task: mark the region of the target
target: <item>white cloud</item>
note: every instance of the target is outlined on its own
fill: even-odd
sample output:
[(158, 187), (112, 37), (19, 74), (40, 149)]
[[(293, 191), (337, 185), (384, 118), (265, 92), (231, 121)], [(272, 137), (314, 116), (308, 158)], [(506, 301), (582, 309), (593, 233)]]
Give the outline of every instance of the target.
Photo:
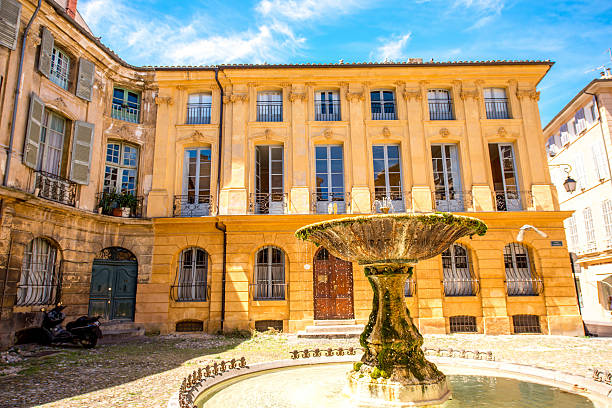
[(411, 37), (411, 31), (403, 35), (395, 36), (394, 35), (391, 39), (383, 40), (383, 42), (372, 54), (371, 52), (370, 58), (374, 57), (378, 61), (386, 61), (384, 60), (396, 61), (401, 59), (405, 57), (405, 47), (409, 41)]
[(454, 7), (457, 8), (470, 9), (470, 12), (475, 13), (476, 21), (473, 25), (469, 27), (469, 30), (481, 28), (490, 23), (498, 16), (500, 15), (505, 5), (505, 0), (454, 0)]
[(306, 20), (324, 16), (343, 14), (347, 14), (355, 11), (358, 9), (366, 7), (373, 2), (370, 0), (261, 0), (255, 9), (264, 16), (268, 16), (278, 18), (292, 20)]

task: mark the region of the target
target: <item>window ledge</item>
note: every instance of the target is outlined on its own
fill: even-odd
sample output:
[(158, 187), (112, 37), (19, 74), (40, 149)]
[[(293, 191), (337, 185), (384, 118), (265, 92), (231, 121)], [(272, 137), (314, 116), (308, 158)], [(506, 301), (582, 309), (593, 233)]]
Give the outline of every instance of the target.
[(401, 119), (389, 120), (381, 120), (365, 119), (364, 121), (367, 126), (397, 126), (395, 127), (403, 126), (407, 125), (408, 121), (406, 120)]
[(307, 125), (316, 126), (323, 126), (327, 127), (332, 126), (348, 126), (350, 122), (342, 120), (338, 121), (323, 121), (310, 120), (306, 121)]
[(258, 300), (251, 300), (251, 305), (257, 307), (269, 307), (282, 306), (286, 306), (288, 301), (286, 299), (284, 300), (264, 300), (260, 299)]
[(176, 124), (175, 127), (180, 129), (184, 128), (191, 129), (195, 128), (208, 129), (216, 129), (220, 126), (219, 125), (218, 123), (211, 123), (207, 124)]

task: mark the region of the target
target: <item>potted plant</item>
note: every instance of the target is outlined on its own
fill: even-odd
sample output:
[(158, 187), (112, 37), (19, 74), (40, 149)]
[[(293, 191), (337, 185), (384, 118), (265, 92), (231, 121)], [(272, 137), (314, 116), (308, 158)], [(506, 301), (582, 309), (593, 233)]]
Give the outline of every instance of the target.
[(117, 198), (118, 194), (113, 192), (105, 192), (100, 195), (98, 206), (98, 212), (102, 214), (109, 215), (115, 215), (114, 210), (117, 206)]
[(135, 211), (138, 203), (136, 196), (128, 192), (123, 192), (117, 196), (117, 206), (120, 210), (120, 216), (127, 218), (131, 215), (132, 211), (136, 212)]

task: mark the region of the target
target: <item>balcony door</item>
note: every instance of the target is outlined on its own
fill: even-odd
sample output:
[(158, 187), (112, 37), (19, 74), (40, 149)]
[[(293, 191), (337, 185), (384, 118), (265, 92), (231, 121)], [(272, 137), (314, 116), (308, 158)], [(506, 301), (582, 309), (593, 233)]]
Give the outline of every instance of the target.
[(376, 210), (387, 203), (391, 204), (390, 212), (405, 212), (405, 206), (402, 192), (401, 175), (401, 167), (399, 145), (373, 145), (374, 191), (374, 206)]
[(343, 149), (342, 145), (315, 146), (316, 160), (316, 212), (325, 214), (330, 213), (346, 213), (346, 205), (344, 189), (343, 158)]
[(315, 106), (315, 121), (341, 121), (340, 112), (340, 100), (338, 91), (321, 91), (316, 93)]
[(464, 211), (464, 201), (462, 195), (458, 149), (456, 144), (438, 144), (431, 146), (433, 171), (435, 190), (435, 196), (436, 210), (441, 211)]
[(496, 208), (497, 211), (516, 211), (521, 210), (521, 203), (518, 185), (518, 178), (516, 170), (516, 163), (512, 144), (506, 144), (502, 143), (496, 144), (489, 144), (489, 150)]
[(283, 146), (269, 145), (255, 147), (255, 186), (256, 190), (255, 197), (255, 212), (259, 214), (283, 214), (285, 205), (284, 192), (283, 167)]
[(181, 198), (181, 215), (188, 216), (206, 216), (210, 214), (211, 156), (211, 148), (193, 148), (185, 150), (183, 177), (183, 192)]
[(39, 170), (52, 175), (59, 176), (61, 170), (65, 132), (66, 130), (66, 120), (60, 116), (45, 109), (43, 120), (43, 125), (40, 140), (39, 158), (38, 161), (40, 167)]

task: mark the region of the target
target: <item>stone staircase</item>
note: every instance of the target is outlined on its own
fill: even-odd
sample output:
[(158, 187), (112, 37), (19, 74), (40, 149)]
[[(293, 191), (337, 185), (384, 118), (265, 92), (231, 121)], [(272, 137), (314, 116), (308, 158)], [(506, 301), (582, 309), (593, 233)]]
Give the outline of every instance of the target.
[(102, 322), (100, 328), (104, 337), (99, 342), (105, 344), (119, 342), (123, 340), (144, 336), (145, 331), (143, 326), (133, 322), (117, 321)]
[(306, 329), (297, 333), (297, 338), (308, 339), (338, 339), (359, 338), (365, 326), (361, 324), (356, 324), (354, 319), (349, 320), (315, 320), (314, 325), (305, 327)]

